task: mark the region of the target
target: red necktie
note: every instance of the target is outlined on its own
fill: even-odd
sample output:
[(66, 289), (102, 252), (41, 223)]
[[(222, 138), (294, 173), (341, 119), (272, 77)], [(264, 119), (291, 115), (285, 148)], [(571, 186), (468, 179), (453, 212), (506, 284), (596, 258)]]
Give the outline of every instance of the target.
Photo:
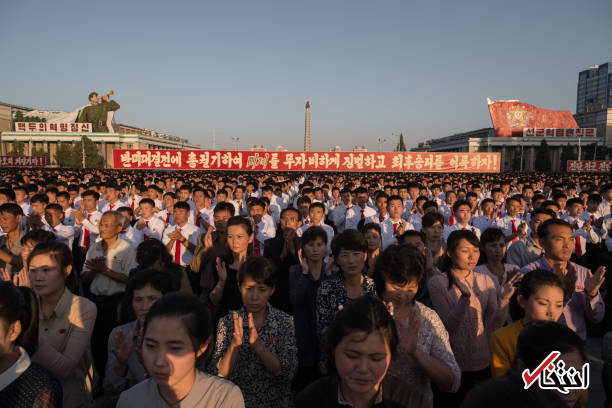
[(516, 224), (514, 219), (511, 220), (512, 226), (511, 234), (512, 232), (512, 234), (516, 234), (517, 232)]
[(398, 227), (398, 223), (393, 223), (394, 231), (393, 233), (396, 234), (397, 232)]
[(70, 201), (70, 207), (73, 208), (74, 208), (74, 201), (72, 198)]
[[(148, 229), (149, 223), (149, 221), (145, 221), (145, 225)], [(145, 233), (143, 239), (146, 240), (149, 238)]]
[(384, 216), (382, 215), (379, 216), (379, 221), (382, 223), (384, 220)]
[(135, 199), (133, 196), (131, 206), (132, 211), (134, 211), (135, 207)]
[[(181, 242), (177, 240), (175, 244), (175, 253), (174, 260), (176, 264), (180, 265), (181, 263)], [(181, 228), (177, 228), (178, 231), (181, 232)]]
[(260, 243), (258, 239), (257, 240), (258, 228), (257, 224), (254, 228), (254, 238), (253, 243), (254, 251), (256, 256), (260, 256)]
[(166, 224), (168, 224), (170, 220), (170, 214), (171, 216), (170, 212), (167, 212), (166, 220)]
[[(84, 244), (85, 248), (88, 248), (90, 244), (90, 231), (87, 229), (85, 229), (84, 236)], [(88, 214), (87, 216), (87, 220), (90, 220), (91, 214)]]
[(109, 204), (109, 210), (112, 211), (113, 210), (115, 205), (113, 204)]
[(455, 224), (454, 215), (451, 214), (449, 222), (449, 225), (452, 226)]
[(361, 220), (364, 220), (365, 219), (364, 210), (365, 209), (361, 209)]
[[(577, 257), (583, 256), (582, 255), (581, 240), (579, 235), (575, 236), (575, 253)], [(578, 223), (577, 219), (573, 224), (573, 228), (575, 231), (579, 229)]]
[(198, 227), (200, 227), (200, 214), (198, 213), (196, 217), (196, 220), (195, 225)]

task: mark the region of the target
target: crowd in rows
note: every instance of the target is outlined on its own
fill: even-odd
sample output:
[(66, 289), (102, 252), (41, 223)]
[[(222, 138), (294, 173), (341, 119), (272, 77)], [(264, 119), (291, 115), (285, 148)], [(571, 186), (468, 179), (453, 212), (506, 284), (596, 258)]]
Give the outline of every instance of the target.
[(522, 369), (534, 370), (551, 351), (559, 351), (566, 366), (581, 370), (586, 361), (586, 337), (604, 335), (608, 329), (605, 272), (612, 259), (612, 186), (605, 177), (507, 173), (492, 175), (418, 175), (256, 173), (252, 174), (197, 172), (178, 173), (64, 170), (0, 171), (0, 407), (254, 407), (373, 407), (586, 406), (589, 391), (576, 388), (566, 393), (523, 386)]

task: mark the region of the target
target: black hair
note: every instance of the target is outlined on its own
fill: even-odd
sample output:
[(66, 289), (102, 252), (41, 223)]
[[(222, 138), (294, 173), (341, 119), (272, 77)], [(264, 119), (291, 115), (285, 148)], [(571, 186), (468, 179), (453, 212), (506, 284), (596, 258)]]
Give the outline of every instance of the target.
[(47, 241), (52, 241), (56, 240), (55, 234), (50, 231), (40, 229), (36, 229), (38, 230), (33, 230), (29, 231), (22, 236), (20, 240), (21, 245), (24, 245), (26, 242), (31, 241), (35, 242), (36, 244)]
[(468, 201), (464, 200), (457, 200), (453, 205), (452, 209), (453, 213), (457, 212), (461, 206), (467, 206), (471, 211), (471, 206)]
[(238, 272), (237, 277), (239, 287), (248, 276), (258, 283), (273, 287), (275, 286), (275, 271), (274, 266), (270, 260), (262, 256), (249, 256), (241, 266)]
[(236, 209), (233, 204), (232, 204), (228, 202), (220, 202), (215, 205), (215, 206), (213, 210), (213, 214), (219, 213), (220, 212), (225, 211), (229, 212), (230, 216), (230, 217), (235, 215)]
[(325, 214), (325, 207), (322, 203), (318, 202), (314, 202), (310, 205), (309, 210), (309, 211), (315, 208), (320, 208)]
[(20, 215), (24, 216), (22, 208), (17, 204), (13, 203), (6, 203), (1, 205), (0, 206), (0, 214), (5, 213), (9, 213), (15, 217), (19, 216)]
[[(560, 288), (563, 292), (565, 298), (568, 292), (564, 286), (564, 284), (556, 274), (550, 271), (542, 269), (537, 269), (527, 273), (520, 280), (518, 288), (511, 298), (509, 308), (510, 316), (514, 322), (523, 318), (525, 314), (524, 310), (518, 303), (517, 297), (520, 295), (525, 299), (527, 299), (533, 295), (541, 286), (554, 286)], [(574, 289), (572, 287), (569, 293), (573, 293)]]
[(587, 202), (596, 202), (597, 204), (601, 204), (603, 200), (600, 194), (594, 193), (590, 193), (587, 198)]
[(327, 234), (323, 228), (319, 226), (311, 226), (304, 232), (301, 238), (301, 247), (304, 248), (306, 244), (319, 238), (326, 244), (328, 243), (328, 238)]
[[(174, 292), (166, 295), (153, 304), (146, 316), (143, 328), (145, 337), (149, 325), (153, 319), (165, 317), (175, 317), (180, 318), (185, 330), (190, 338), (195, 353), (211, 338), (213, 326), (210, 315), (210, 311), (204, 302), (203, 302), (194, 295), (182, 292)], [(206, 354), (204, 353), (198, 360), (200, 360)], [(198, 365), (198, 361), (196, 361), (196, 366)]]
[(564, 220), (555, 218), (544, 221), (538, 228), (537, 233), (539, 239), (543, 239), (547, 237), (551, 226), (560, 226), (569, 228), (573, 232), (572, 228), (568, 222)]
[(148, 198), (144, 198), (140, 200), (139, 205), (140, 206), (144, 204), (148, 204), (152, 206), (153, 207), (155, 207), (155, 203), (153, 199)]
[(92, 196), (95, 200), (96, 201), (98, 201), (100, 197), (100, 195), (98, 192), (91, 190), (87, 190), (81, 194), (81, 198), (82, 197)]
[(393, 201), (399, 201), (403, 203), (403, 199), (398, 195), (392, 195), (388, 197), (387, 204), (389, 206), (392, 200)]
[(426, 241), (426, 238), (425, 233), (421, 231), (411, 230), (406, 230), (403, 234), (399, 236), (397, 241), (400, 245), (405, 243), (406, 238), (411, 237), (418, 237), (425, 245)]
[(15, 193), (12, 189), (8, 188), (1, 188), (0, 191), (0, 195), (5, 195), (8, 201), (15, 201), (16, 198)]
[(408, 245), (392, 245), (387, 247), (377, 260), (375, 266), (374, 280), (378, 295), (382, 297), (384, 294), (386, 282), (403, 285), (416, 278), (418, 285), (418, 291), (413, 301), (419, 296), (426, 283), (425, 264), (425, 257), (416, 249)]
[(240, 216), (233, 216), (228, 219), (227, 224), (227, 226), (228, 230), (230, 226), (241, 226), (245, 229), (246, 233), (250, 236), (253, 232), (252, 226), (248, 219), (246, 219)]
[(364, 295), (352, 301), (346, 305), (337, 313), (327, 329), (327, 337), (329, 348), (328, 368), (331, 373), (337, 372), (334, 359), (334, 350), (342, 341), (347, 336), (356, 332), (365, 332), (364, 340), (371, 333), (378, 332), (382, 335), (391, 352), (391, 356), (395, 355), (398, 343), (398, 335), (394, 320), (381, 300), (371, 295)]
[(174, 205), (174, 209), (181, 209), (185, 210), (189, 212), (191, 209), (191, 208), (187, 202), (183, 201), (179, 201)]
[(169, 191), (163, 194), (164, 199), (167, 196), (172, 197), (170, 198), (176, 199), (177, 197), (175, 193), (171, 191)]
[(139, 244), (136, 250), (136, 261), (140, 269), (145, 269), (149, 268), (159, 260), (162, 260), (163, 265), (168, 265), (173, 262), (172, 258), (165, 245), (158, 239), (152, 238), (145, 240)]
[(50, 203), (52, 204), (48, 204), (45, 208), (45, 210), (53, 210), (57, 211), (61, 214), (63, 215), (63, 210), (61, 206), (59, 204), (55, 203)]
[(577, 350), (585, 362), (586, 360), (585, 345), (581, 338), (571, 329), (561, 324), (554, 322), (533, 322), (525, 327), (519, 335), (517, 346), (517, 359), (520, 359), (528, 369), (532, 370), (541, 364), (544, 359), (553, 351), (558, 351), (563, 354)]
[(38, 243), (29, 255), (27, 261), (28, 266), (35, 256), (42, 255), (48, 255), (61, 271), (63, 272), (67, 267), (72, 265), (73, 258), (70, 250), (67, 245), (61, 242), (53, 240), (45, 241)]
[(348, 250), (352, 250), (367, 253), (367, 243), (362, 233), (353, 229), (349, 229), (337, 235), (335, 235), (332, 241), (331, 246), (332, 251), (334, 258), (338, 259), (337, 258), (340, 253), (342, 249)]
[(381, 228), (379, 224), (372, 222), (364, 224), (361, 228), (360, 231), (365, 237), (365, 234), (370, 231), (374, 231), (377, 232), (379, 236), (382, 236)]
[[(449, 236), (447, 240), (447, 253), (453, 253), (457, 248), (462, 240), (468, 241), (469, 243), (477, 248), (480, 248), (480, 243), (478, 238), (475, 233), (470, 230), (454, 230)], [(449, 284), (448, 289), (451, 289), (454, 282), (453, 276), (451, 272), (452, 264), (452, 258), (445, 254), (443, 259), (444, 267), (442, 268), (444, 272), (447, 276)]]
[(253, 207), (254, 206), (259, 206), (263, 209), (267, 208), (266, 207), (266, 204), (264, 200), (260, 198), (251, 197), (252, 200), (250, 200), (249, 208)]
[(292, 211), (296, 213), (298, 220), (299, 220), (301, 216), (300, 211), (293, 207), (288, 207), (284, 209), (283, 209), (280, 214), (280, 218), (282, 218), (285, 213), (289, 211)]
[(38, 193), (40, 194), (35, 194), (30, 200), (31, 203), (41, 203), (45, 204), (45, 205), (49, 203), (49, 199), (47, 195), (46, 194)]
[(552, 219), (556, 218), (556, 215), (553, 210), (551, 210), (548, 208), (546, 208), (538, 207), (531, 212), (531, 217), (532, 221), (534, 219), (536, 215), (540, 214), (544, 214), (549, 215)]
[(434, 225), (438, 222), (443, 226), (444, 226), (444, 218), (440, 213), (436, 211), (437, 212), (430, 212), (423, 215), (421, 222), (421, 231), (424, 228), (430, 227)]
[(125, 295), (127, 302), (131, 303), (134, 295), (134, 291), (141, 289), (148, 285), (162, 293), (164, 295), (175, 290), (175, 284), (174, 279), (170, 272), (163, 270), (161, 271), (153, 269), (143, 269), (135, 272), (129, 279), (126, 290)]
[(15, 341), (15, 346), (22, 346), (27, 352), (31, 356), (35, 353), (38, 345), (38, 304), (36, 296), (30, 288), (26, 287), (16, 287), (10, 282), (0, 281), (0, 321), (6, 322), (6, 328), (15, 322), (20, 320), (21, 326), (21, 332)]
[(55, 196), (58, 197), (56, 198), (63, 197), (68, 200), (70, 199), (70, 196), (68, 192), (66, 191), (60, 191), (62, 192), (57, 192), (59, 193)]
[(479, 259), (478, 263), (483, 264), (487, 262), (486, 253), (484, 249), (486, 244), (495, 242), (501, 239), (505, 240), (505, 236), (503, 231), (499, 228), (495, 227), (490, 227), (483, 231), (480, 238), (480, 250), (481, 250)]

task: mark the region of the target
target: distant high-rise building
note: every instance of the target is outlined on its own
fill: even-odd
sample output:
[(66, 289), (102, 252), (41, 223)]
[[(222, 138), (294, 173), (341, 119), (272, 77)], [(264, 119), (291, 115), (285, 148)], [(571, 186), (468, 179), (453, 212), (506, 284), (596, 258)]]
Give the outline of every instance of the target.
[(597, 128), (597, 136), (603, 138), (605, 145), (612, 148), (612, 63), (608, 62), (602, 64), (593, 66), (586, 70), (579, 72), (577, 91), (577, 96), (576, 113), (574, 116), (578, 125), (582, 128)]
[(307, 152), (311, 150), (311, 144), (310, 123), (310, 104), (308, 100), (305, 107), (306, 110), (305, 115), (305, 125), (304, 146), (304, 151), (308, 151)]
[(577, 99), (576, 112), (577, 114), (590, 112), (601, 111), (608, 108), (612, 108), (612, 63), (606, 63), (592, 66), (587, 70), (580, 71), (579, 75), (577, 89)]

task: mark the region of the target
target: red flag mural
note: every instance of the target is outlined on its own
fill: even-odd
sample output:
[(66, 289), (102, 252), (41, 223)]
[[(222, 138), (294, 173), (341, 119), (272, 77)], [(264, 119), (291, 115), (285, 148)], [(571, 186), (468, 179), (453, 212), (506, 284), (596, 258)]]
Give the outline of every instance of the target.
[(539, 108), (535, 106), (517, 101), (489, 101), (488, 105), (495, 134), (498, 137), (523, 137), (523, 128), (578, 128), (578, 125), (570, 111), (554, 111)]

